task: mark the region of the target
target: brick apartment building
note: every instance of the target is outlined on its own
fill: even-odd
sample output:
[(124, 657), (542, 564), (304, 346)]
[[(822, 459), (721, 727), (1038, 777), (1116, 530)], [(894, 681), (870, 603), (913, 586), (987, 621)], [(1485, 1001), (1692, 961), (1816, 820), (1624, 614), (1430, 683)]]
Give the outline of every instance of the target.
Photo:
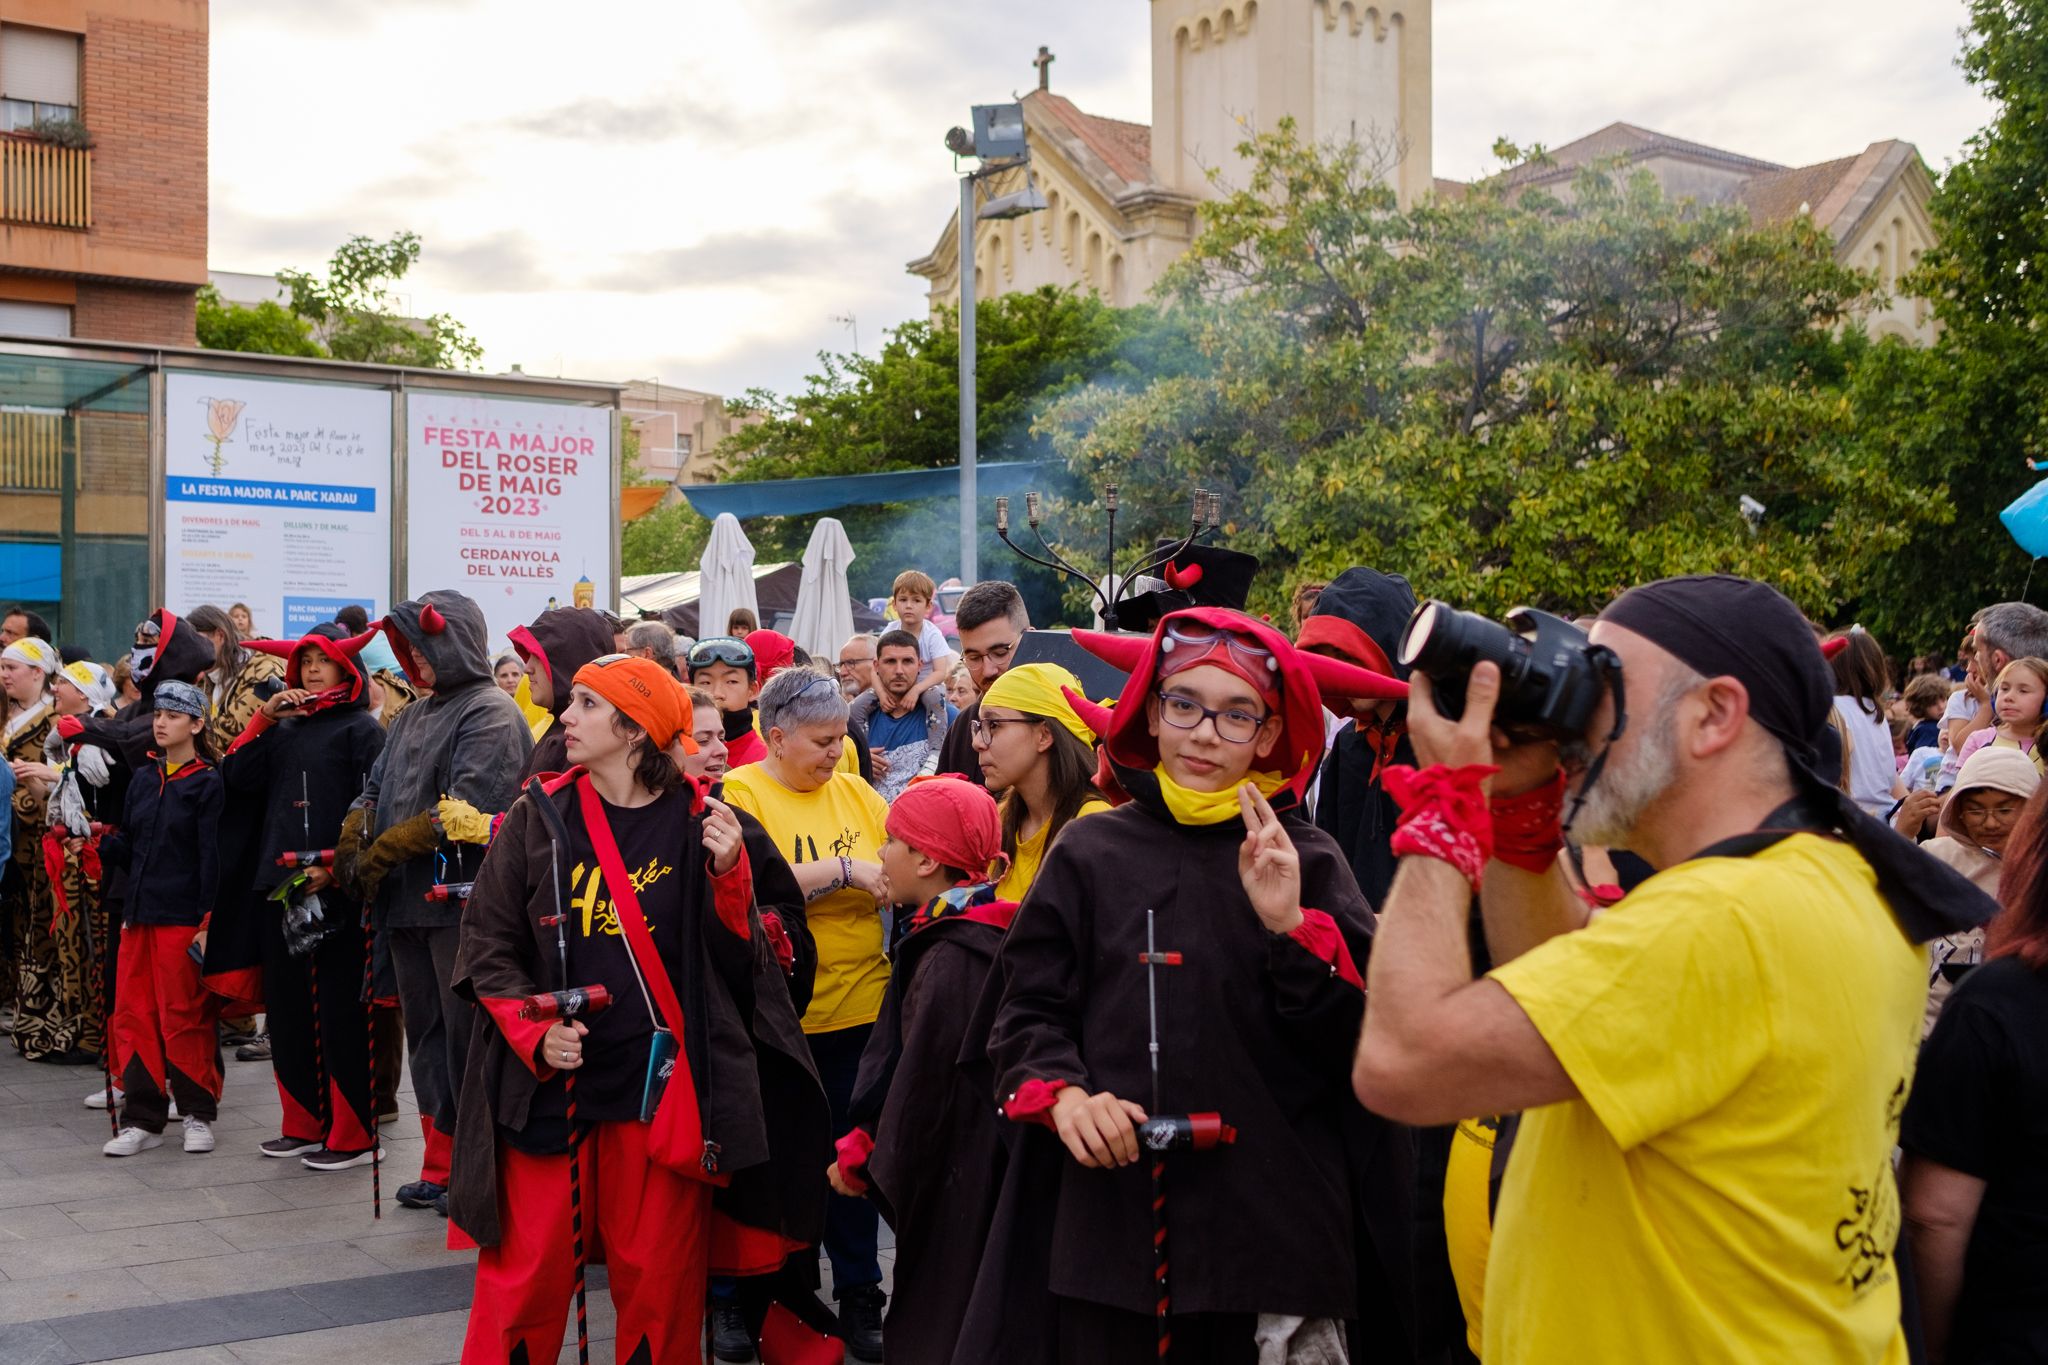
[(0, 333), (174, 345), (194, 345), (194, 295), (206, 281), (207, 189), (208, 6), (205, 0), (0, 0)]

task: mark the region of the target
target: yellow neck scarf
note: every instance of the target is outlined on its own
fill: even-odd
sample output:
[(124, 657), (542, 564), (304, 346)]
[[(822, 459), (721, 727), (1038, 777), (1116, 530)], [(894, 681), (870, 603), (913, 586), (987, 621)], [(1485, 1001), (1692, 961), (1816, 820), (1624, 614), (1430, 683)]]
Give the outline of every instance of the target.
[[(1191, 826), (1207, 826), (1241, 818), (1242, 811), (1235, 784), (1221, 791), (1210, 792), (1190, 790), (1171, 779), (1163, 764), (1154, 767), (1153, 773), (1159, 784), (1162, 797), (1170, 813), (1178, 823)], [(1280, 773), (1253, 772), (1246, 778), (1269, 800), (1287, 781)]]

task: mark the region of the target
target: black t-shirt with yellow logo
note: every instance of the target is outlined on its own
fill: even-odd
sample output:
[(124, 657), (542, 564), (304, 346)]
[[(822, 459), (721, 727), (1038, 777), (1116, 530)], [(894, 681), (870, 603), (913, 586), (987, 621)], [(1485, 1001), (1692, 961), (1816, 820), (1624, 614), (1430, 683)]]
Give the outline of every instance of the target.
[[(590, 1030), (583, 1043), (583, 1065), (574, 1072), (577, 1123), (638, 1120), (655, 1017), (635, 972), (630, 945), (620, 926), (618, 907), (602, 872), (578, 807), (572, 805), (568, 818), (570, 841), (564, 851), (569, 981), (576, 986), (602, 984), (611, 992), (611, 1007), (583, 1021)], [(684, 848), (690, 829), (688, 792), (675, 790), (642, 807), (627, 809), (604, 803), (604, 811), (654, 943), (665, 965), (682, 962), (683, 878), (703, 875), (701, 848)], [(539, 1153), (565, 1150), (567, 1093), (562, 1073), (543, 1082), (533, 1099), (526, 1129), (511, 1137), (521, 1150)]]

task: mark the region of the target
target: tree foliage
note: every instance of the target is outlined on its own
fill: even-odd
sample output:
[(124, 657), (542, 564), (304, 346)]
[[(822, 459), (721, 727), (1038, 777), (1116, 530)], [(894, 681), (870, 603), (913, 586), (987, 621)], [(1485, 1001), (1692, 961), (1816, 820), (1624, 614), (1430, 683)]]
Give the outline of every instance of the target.
[[(735, 401), (766, 418), (729, 436), (717, 450), (730, 480), (800, 478), (954, 466), (958, 455), (958, 314), (944, 313), (934, 320), (913, 320), (894, 330), (875, 355), (822, 353), (802, 392), (784, 397), (756, 390)], [(1174, 331), (1152, 307), (1116, 310), (1093, 296), (1047, 288), (983, 301), (977, 307), (977, 442), (981, 461), (1043, 460), (1058, 467), (1049, 439), (1033, 431), (1033, 417), (1049, 398), (1089, 383), (1127, 383), (1171, 365)], [(849, 507), (837, 512), (857, 553), (851, 576), (855, 596), (885, 596), (896, 573), (915, 566), (942, 580), (958, 568), (957, 499), (935, 499), (916, 503)], [(984, 534), (978, 551), (984, 575), (1014, 578), (1039, 620), (1050, 620), (1059, 603), (1052, 576), (1020, 562), (990, 534)], [(816, 518), (807, 515), (751, 522), (747, 529), (762, 559), (800, 558)]]
[(211, 283), (199, 289), (196, 304), (196, 325), (198, 344), (205, 349), (305, 357), (321, 357), (327, 354), (313, 337), (310, 324), (272, 300), (265, 300), (253, 308), (224, 301)]
[[(1836, 262), (1832, 240), (1806, 220), (1755, 228), (1743, 209), (1665, 199), (1652, 177), (1594, 166), (1561, 193), (1516, 189), (1502, 176), (1401, 209), (1369, 148), (1305, 145), (1285, 123), (1243, 145), (1248, 179), (1204, 209), (1202, 232), (1161, 286), (1199, 361), (1142, 385), (1093, 384), (1056, 401), (1037, 424), (1077, 477), (1135, 489), (1144, 532), (1171, 534), (1193, 484), (1225, 489), (1228, 542), (1265, 560), (1253, 606), (1278, 612), (1291, 581), (1365, 564), (1408, 574), (1420, 591), (1492, 613), (1520, 603), (1567, 611), (1593, 609), (1634, 582), (1679, 572), (1729, 571), (1771, 580), (1811, 612), (1829, 613), (1918, 522), (1941, 515), (1941, 502), (1902, 485), (1881, 435), (1867, 430), (1849, 396), (1854, 373), (1878, 350), (1839, 326), (1871, 281)], [(1755, 522), (1741, 508), (1743, 494), (1766, 508)], [(1510, 168), (1530, 155), (1502, 144)]]
[(1902, 457), (1925, 482), (1941, 484), (1954, 503), (1953, 525), (1920, 527), (1903, 551), (1877, 566), (1860, 611), (1895, 653), (1951, 649), (1974, 609), (1991, 602), (2019, 597), (2029, 580), (2030, 560), (1998, 523), (1998, 512), (2038, 478), (2024, 461), (2048, 457), (2048, 0), (1971, 0), (1961, 68), (1996, 105), (1992, 121), (1967, 142), (1964, 158), (1945, 173), (1929, 207), (1939, 243), (1900, 287), (1931, 300), (1942, 332), (1933, 349), (1896, 366), (1885, 393), (1868, 398), (1889, 405)]
[(419, 259), (423, 247), (417, 233), (401, 232), (381, 243), (360, 235), (351, 237), (332, 255), (324, 278), (299, 270), (279, 270), (277, 278), (289, 295), (283, 304), (266, 301), (253, 308), (225, 302), (210, 286), (201, 291), (198, 307), (198, 338), (204, 348), (448, 369), (472, 368), (481, 357), (483, 348), (453, 316), (443, 313), (423, 318), (408, 317), (394, 287)]

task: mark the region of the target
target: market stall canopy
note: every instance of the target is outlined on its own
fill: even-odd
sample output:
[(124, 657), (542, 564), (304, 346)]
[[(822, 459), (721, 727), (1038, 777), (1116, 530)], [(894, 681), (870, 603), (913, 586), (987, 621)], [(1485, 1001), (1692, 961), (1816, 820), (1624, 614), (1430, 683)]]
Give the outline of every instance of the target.
[[(855, 506), (905, 502), (959, 496), (959, 467), (944, 467), (795, 479), (687, 485), (680, 490), (698, 514), (713, 517), (729, 514), (740, 518), (798, 515)], [(977, 467), (977, 498), (1020, 492), (1043, 485), (1050, 466), (1032, 461), (980, 463)]]

